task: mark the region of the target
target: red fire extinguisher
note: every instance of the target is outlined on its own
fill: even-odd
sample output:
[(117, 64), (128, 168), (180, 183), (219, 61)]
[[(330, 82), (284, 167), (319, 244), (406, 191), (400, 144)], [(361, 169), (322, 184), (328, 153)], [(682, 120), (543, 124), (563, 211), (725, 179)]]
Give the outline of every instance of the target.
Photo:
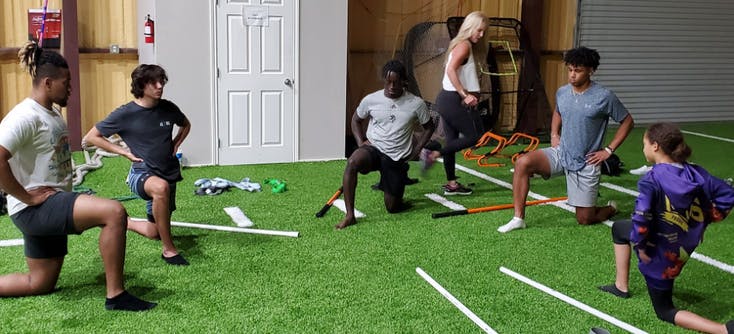
[(147, 15), (146, 20), (144, 24), (144, 35), (145, 43), (150, 44), (154, 43), (154, 22), (150, 17), (150, 15)]

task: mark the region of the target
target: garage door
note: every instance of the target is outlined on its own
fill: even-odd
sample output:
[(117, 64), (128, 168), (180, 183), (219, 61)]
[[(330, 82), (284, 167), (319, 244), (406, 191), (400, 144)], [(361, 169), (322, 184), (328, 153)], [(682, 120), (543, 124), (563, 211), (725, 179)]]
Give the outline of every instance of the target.
[(616, 92), (638, 123), (648, 123), (663, 120), (678, 122), (734, 120), (734, 37), (734, 2), (727, 0), (672, 0), (668, 1), (648, 0), (579, 0), (576, 39), (576, 44), (597, 49), (601, 55), (601, 64), (593, 79)]

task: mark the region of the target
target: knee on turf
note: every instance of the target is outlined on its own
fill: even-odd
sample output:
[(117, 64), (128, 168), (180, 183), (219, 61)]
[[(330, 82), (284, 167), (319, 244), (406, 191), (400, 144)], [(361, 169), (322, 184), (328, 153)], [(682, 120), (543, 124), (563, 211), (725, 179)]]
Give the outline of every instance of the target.
[(679, 310), (678, 309), (674, 307), (654, 306), (654, 308), (656, 315), (660, 320), (673, 324), (675, 324), (675, 316)]

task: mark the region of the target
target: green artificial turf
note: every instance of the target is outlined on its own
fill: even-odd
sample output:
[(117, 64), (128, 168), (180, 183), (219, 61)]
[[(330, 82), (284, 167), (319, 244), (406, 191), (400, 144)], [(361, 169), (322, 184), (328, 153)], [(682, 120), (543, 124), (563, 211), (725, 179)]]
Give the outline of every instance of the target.
[[(643, 281), (632, 260), (631, 299), (623, 300), (597, 290), (597, 286), (613, 282), (614, 268), (610, 230), (606, 225), (578, 226), (572, 213), (551, 205), (528, 207), (526, 220), (529, 228), (502, 235), (495, 229), (512, 218), (512, 209), (436, 219), (430, 214), (450, 210), (424, 197), (425, 193), (439, 193), (445, 177), (440, 163), (421, 177), (418, 163), (412, 163), (410, 177), (420, 177), (420, 183), (407, 187), (406, 198), (414, 205), (411, 211), (398, 214), (385, 213), (381, 192), (369, 189), (378, 179), (377, 173), (359, 177), (356, 207), (367, 215), (356, 225), (339, 232), (332, 228), (344, 215), (334, 207), (321, 219), (313, 216), (340, 185), (345, 160), (325, 162), (185, 168), (185, 180), (179, 183), (174, 221), (235, 226), (222, 208), (237, 206), (255, 223), (255, 228), (301, 232), (299, 238), (292, 238), (173, 227), (176, 244), (192, 264), (187, 267), (166, 266), (160, 259), (160, 243), (128, 232), (125, 282), (131, 292), (160, 304), (153, 311), (138, 313), (104, 311), (104, 276), (97, 245), (99, 229), (92, 229), (79, 236), (70, 236), (70, 248), (55, 293), (43, 296), (0, 299), (0, 332), (231, 333), (478, 333), (482, 330), (416, 273), (418, 266), (499, 333), (588, 333), (591, 327), (604, 327), (617, 334), (625, 331), (498, 271), (503, 266), (649, 333), (681, 333), (685, 332), (655, 318)], [(691, 259), (678, 280), (674, 300), (679, 308), (693, 311), (720, 322), (734, 318), (734, 274)], [(695, 152), (691, 160), (704, 166), (713, 174), (723, 178), (734, 177), (734, 156), (726, 153), (733, 143), (689, 135), (685, 136)], [(124, 181), (130, 163), (121, 158), (104, 158), (104, 167), (89, 173), (82, 184), (102, 197), (121, 198), (131, 195)], [(195, 179), (219, 177), (236, 181), (246, 177), (258, 183), (269, 177), (286, 181), (288, 191), (274, 194), (266, 184), (262, 192), (252, 193), (235, 189), (217, 196), (194, 196)], [(473, 185), (474, 195), (448, 198), (468, 208), (511, 203), (511, 190), (458, 170), (461, 183)], [(731, 265), (734, 261), (734, 251), (729, 243), (734, 236), (732, 217), (710, 227), (698, 252)], [(639, 126), (617, 151), (627, 170), (644, 165), (641, 140), (644, 126)], [(0, 274), (26, 270), (22, 247), (0, 247)], [(565, 196), (565, 179), (533, 179), (531, 183), (531, 191), (547, 197)], [(634, 196), (601, 187), (599, 205), (615, 199), (620, 205), (619, 219), (630, 216), (634, 203)], [(731, 123), (685, 124), (682, 129), (734, 139)], [(505, 182), (511, 182), (510, 167), (484, 168), (460, 159), (459, 164)], [(635, 190), (638, 177), (625, 172), (619, 177), (603, 177), (602, 181)], [(7, 216), (0, 217), (0, 240), (22, 237)], [(132, 217), (144, 217), (144, 201), (137, 199), (122, 202)]]

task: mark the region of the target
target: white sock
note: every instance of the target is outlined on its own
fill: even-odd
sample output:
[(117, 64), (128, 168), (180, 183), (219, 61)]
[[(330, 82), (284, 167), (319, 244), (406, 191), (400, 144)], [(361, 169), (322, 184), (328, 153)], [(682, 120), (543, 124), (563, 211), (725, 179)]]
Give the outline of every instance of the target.
[(501, 233), (506, 233), (513, 230), (518, 229), (524, 228), (527, 226), (526, 225), (523, 218), (515, 217), (513, 217), (508, 223), (498, 228), (497, 231)]

